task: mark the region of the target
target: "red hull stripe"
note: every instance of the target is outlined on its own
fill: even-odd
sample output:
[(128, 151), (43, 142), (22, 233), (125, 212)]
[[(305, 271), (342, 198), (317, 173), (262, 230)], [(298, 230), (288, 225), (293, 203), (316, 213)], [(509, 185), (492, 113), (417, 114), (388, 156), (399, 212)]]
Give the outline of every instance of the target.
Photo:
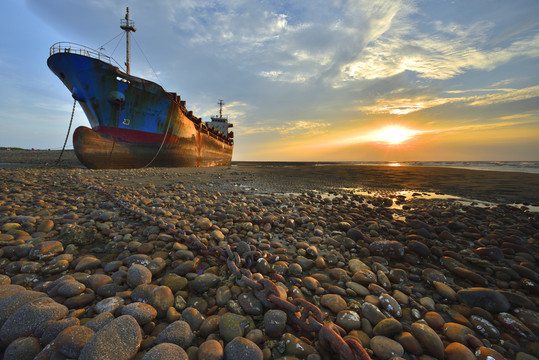
[[(101, 127), (103, 126), (93, 129), (99, 134), (118, 138), (125, 141), (137, 143), (161, 143), (163, 140), (163, 135), (159, 134), (151, 133), (143, 131), (128, 129), (121, 129), (113, 127)], [(167, 138), (166, 143), (174, 142), (174, 137), (169, 135)]]

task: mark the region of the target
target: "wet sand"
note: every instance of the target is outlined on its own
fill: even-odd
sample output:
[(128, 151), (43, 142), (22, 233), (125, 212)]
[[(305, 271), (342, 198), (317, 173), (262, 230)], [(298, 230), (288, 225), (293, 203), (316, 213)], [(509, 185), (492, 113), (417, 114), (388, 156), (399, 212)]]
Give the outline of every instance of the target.
[[(131, 171), (131, 181), (136, 178), (136, 183), (143, 184), (150, 182), (157, 184), (166, 182), (172, 174), (185, 175), (185, 180), (206, 183), (234, 184), (253, 187), (266, 192), (298, 192), (314, 190), (321, 191), (330, 191), (338, 189), (360, 189), (389, 194), (403, 190), (432, 192), (504, 204), (539, 204), (539, 174), (473, 170), (438, 167), (403, 166), (358, 165), (296, 163), (233, 162), (232, 168), (191, 168), (157, 169), (167, 176), (137, 174), (136, 170)], [(72, 150), (65, 151), (59, 164), (56, 163), (61, 151), (36, 150), (38, 151), (0, 151), (0, 164), (10, 164), (14, 166), (73, 168), (83, 167)], [(118, 173), (111, 170), (111, 174)]]

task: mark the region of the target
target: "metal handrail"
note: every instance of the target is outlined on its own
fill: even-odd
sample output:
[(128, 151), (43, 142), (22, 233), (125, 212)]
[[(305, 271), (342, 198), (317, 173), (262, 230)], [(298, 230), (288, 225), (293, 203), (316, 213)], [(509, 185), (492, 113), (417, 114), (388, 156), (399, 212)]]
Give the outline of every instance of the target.
[(57, 42), (50, 47), (49, 56), (59, 53), (71, 53), (93, 58), (103, 61), (116, 66), (125, 71), (125, 69), (113, 58), (100, 52), (96, 50), (80, 44), (68, 42)]

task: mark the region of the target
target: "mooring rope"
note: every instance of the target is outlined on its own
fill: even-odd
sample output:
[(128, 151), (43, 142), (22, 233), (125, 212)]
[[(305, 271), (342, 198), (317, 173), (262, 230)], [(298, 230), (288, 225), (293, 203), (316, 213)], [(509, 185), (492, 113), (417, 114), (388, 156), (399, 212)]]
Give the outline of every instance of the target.
[(68, 129), (63, 147), (58, 159), (56, 163), (58, 165), (60, 161), (64, 151), (69, 137), (70, 131), (72, 124), (75, 110), (76, 106), (76, 99), (74, 99), (73, 107), (72, 111), (71, 118)]

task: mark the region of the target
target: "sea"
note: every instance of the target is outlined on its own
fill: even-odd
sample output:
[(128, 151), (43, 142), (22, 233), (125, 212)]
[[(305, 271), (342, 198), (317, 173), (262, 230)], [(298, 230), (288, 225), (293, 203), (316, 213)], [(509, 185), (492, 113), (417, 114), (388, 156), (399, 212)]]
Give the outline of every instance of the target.
[(337, 164), (356, 165), (376, 165), (399, 166), (410, 166), (441, 167), (456, 168), (474, 170), (494, 171), (515, 172), (534, 173), (539, 174), (539, 161), (410, 161), (400, 162), (394, 161), (374, 162), (365, 161), (363, 162), (340, 162)]

